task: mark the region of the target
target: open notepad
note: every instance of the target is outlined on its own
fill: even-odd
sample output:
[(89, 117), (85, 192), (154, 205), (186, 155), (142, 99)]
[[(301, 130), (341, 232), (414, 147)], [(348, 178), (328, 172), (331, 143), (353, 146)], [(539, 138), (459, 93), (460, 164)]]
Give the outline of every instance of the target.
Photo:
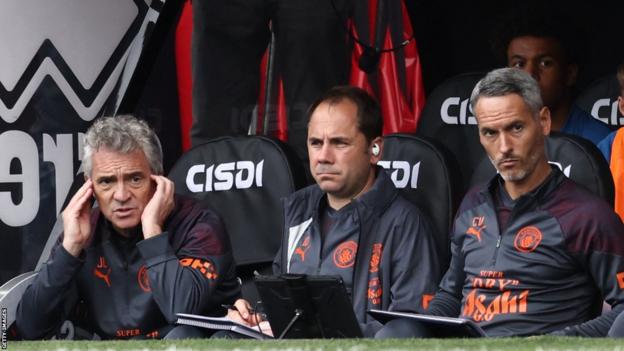
[(191, 314), (177, 313), (178, 318), (176, 324), (188, 325), (198, 327), (215, 330), (224, 330), (233, 332), (257, 339), (270, 339), (274, 338), (270, 334), (264, 333), (260, 327), (249, 327), (232, 320), (228, 317), (211, 317)]
[(433, 337), (445, 338), (454, 337), (483, 337), (487, 336), (481, 327), (470, 319), (458, 318), (435, 316), (419, 314), (399, 312), (376, 310), (372, 309), (367, 312), (380, 322), (385, 323), (392, 319), (401, 318), (405, 318), (417, 321), (426, 326)]

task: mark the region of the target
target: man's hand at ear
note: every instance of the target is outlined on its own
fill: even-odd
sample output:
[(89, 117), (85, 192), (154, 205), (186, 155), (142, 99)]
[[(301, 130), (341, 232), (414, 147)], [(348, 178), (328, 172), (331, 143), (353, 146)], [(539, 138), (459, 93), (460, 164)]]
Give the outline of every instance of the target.
[(147, 239), (162, 233), (164, 223), (166, 219), (172, 211), (174, 207), (174, 185), (172, 181), (163, 176), (151, 175), (151, 179), (156, 183), (156, 188), (152, 197), (146, 206), (142, 214), (141, 219), (142, 229), (144, 238)]
[(88, 242), (91, 235), (90, 213), (92, 208), (91, 197), (93, 194), (93, 184), (91, 179), (87, 179), (74, 195), (63, 212), (62, 215), (64, 229), (63, 246), (73, 257), (78, 257)]

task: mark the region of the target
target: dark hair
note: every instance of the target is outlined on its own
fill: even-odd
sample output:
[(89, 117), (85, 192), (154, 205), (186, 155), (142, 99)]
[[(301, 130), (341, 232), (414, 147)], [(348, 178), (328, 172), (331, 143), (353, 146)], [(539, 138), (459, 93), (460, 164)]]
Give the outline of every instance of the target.
[(307, 110), (307, 114), (308, 124), (313, 113), (319, 105), (325, 102), (331, 105), (337, 104), (346, 99), (354, 103), (357, 108), (357, 114), (358, 128), (365, 136), (368, 142), (372, 141), (373, 139), (382, 135), (383, 129), (383, 119), (381, 115), (381, 110), (378, 104), (373, 97), (369, 95), (366, 91), (360, 88), (352, 86), (336, 86), (327, 91), (313, 102)]
[(493, 29), (490, 43), (494, 55), (501, 65), (507, 66), (507, 50), (510, 43), (514, 38), (525, 36), (532, 36), (542, 38), (553, 38), (561, 45), (566, 63), (582, 65), (584, 58), (584, 51), (585, 41), (583, 31), (571, 20), (569, 15), (565, 14), (562, 9), (554, 4), (543, 1), (526, 1), (510, 7), (508, 11), (501, 15)]

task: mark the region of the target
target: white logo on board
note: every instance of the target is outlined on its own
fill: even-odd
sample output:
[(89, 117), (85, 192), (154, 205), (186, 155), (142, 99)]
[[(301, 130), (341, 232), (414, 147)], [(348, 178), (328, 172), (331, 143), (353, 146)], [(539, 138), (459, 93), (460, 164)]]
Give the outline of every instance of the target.
[(380, 160), (377, 164), (386, 169), (392, 171), (390, 174), (392, 180), (396, 187), (400, 189), (407, 188), (411, 188), (416, 189), (418, 185), (419, 172), (421, 163), (420, 161), (413, 165), (406, 161), (395, 160), (395, 161)]
[[(191, 166), (187, 172), (186, 179), (186, 184), (189, 191), (196, 193), (202, 192), (223, 191), (233, 189), (245, 189), (250, 188), (255, 185), (255, 187), (262, 187), (264, 159), (256, 164), (251, 161), (240, 161), (215, 164), (206, 167), (205, 163)], [(196, 181), (200, 174), (205, 175), (204, 181), (200, 182)]]
[(618, 102), (616, 98), (613, 102), (608, 98), (604, 98), (602, 99), (598, 99), (593, 105), (591, 111), (591, 115), (595, 118), (605, 123), (613, 126), (617, 126), (624, 125), (624, 117), (619, 117)]
[(468, 99), (462, 100), (458, 97), (450, 97), (445, 99), (441, 106), (440, 110), (440, 114), (442, 119), (444, 123), (454, 125), (467, 125), (465, 124), (475, 125), (477, 124), (476, 120)]

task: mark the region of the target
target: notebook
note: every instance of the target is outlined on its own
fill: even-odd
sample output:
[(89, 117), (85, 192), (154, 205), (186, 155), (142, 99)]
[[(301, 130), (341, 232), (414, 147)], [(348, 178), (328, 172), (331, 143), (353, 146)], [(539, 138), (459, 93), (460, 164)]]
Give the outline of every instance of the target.
[(419, 314), (400, 312), (376, 310), (373, 309), (368, 311), (369, 314), (380, 322), (384, 323), (397, 318), (406, 318), (418, 321), (426, 326), (428, 330), (433, 334), (433, 337), (445, 338), (460, 337), (483, 337), (487, 336), (481, 327), (473, 321), (468, 319), (448, 317), (435, 316)]
[(175, 324), (187, 325), (204, 328), (215, 330), (223, 330), (230, 331), (247, 336), (251, 338), (260, 339), (272, 339), (272, 336), (269, 335), (262, 332), (259, 327), (249, 327), (232, 320), (228, 317), (211, 317), (199, 315), (181, 313), (177, 313), (178, 318)]

